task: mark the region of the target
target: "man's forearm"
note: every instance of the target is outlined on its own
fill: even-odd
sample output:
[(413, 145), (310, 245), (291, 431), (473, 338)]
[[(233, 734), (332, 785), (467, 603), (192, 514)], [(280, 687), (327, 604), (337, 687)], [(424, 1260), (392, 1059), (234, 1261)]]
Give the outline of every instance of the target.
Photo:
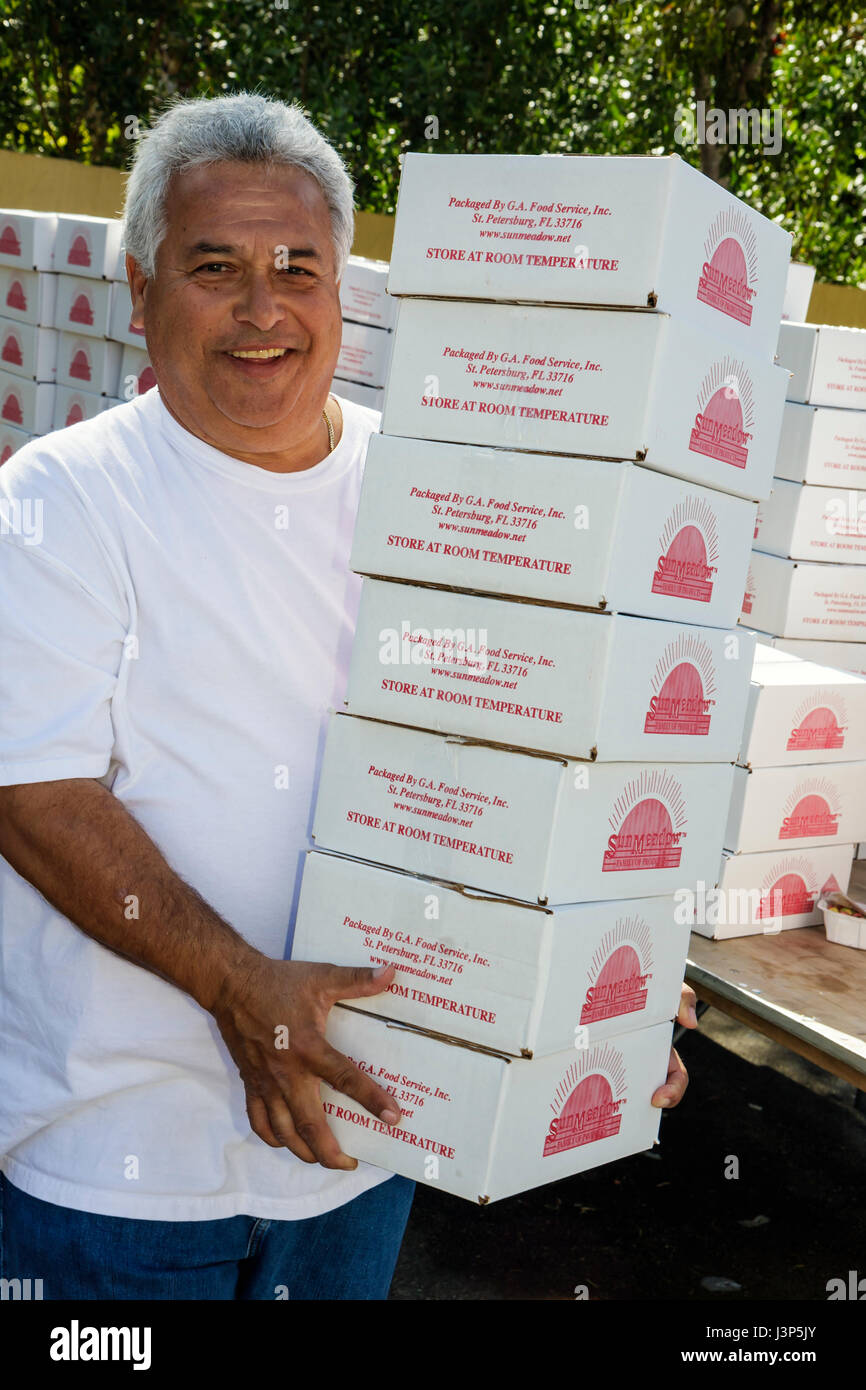
[(173, 871), (158, 848), (122, 804), (101, 783), (87, 779), (70, 780), (0, 788), (0, 854), (54, 906), (87, 934), (114, 952), (174, 983), (210, 1011), (219, 999), (224, 983), (250, 967), (261, 955)]

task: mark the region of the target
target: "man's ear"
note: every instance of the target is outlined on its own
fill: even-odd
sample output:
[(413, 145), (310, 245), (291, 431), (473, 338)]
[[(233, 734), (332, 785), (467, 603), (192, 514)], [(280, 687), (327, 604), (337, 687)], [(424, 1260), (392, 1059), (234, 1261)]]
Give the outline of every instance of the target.
[(127, 254), (125, 259), (126, 269), (132, 304), (130, 321), (133, 326), (142, 329), (144, 328), (143, 315), (145, 290), (148, 280), (141, 266), (131, 255)]

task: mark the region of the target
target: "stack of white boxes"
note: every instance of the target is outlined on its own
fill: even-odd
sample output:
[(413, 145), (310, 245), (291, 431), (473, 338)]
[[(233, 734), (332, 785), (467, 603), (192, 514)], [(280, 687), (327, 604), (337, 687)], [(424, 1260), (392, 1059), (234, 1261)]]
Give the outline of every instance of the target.
[(741, 622), (768, 635), (773, 644), (818, 663), (866, 674), (866, 330), (791, 322), (781, 324), (778, 348), (779, 361), (792, 372), (771, 497), (759, 510)]
[(0, 211), (0, 464), (30, 438), (88, 419), (156, 384), (145, 349), (143, 332), (130, 326), (130, 297), (120, 239), (122, 226), (118, 219), (6, 209)]
[(393, 330), (396, 314), (396, 302), (385, 293), (389, 263), (350, 255), (341, 281), (340, 294), (343, 321), (341, 346), (332, 389), (335, 394), (372, 409), (381, 410), (393, 342)]
[(664, 1080), (690, 925), (674, 908), (681, 886), (718, 878), (728, 805), (748, 696), (754, 639), (735, 628), (758, 498), (768, 495), (788, 376), (772, 363), (791, 238), (677, 159), (407, 155), (404, 161), (389, 290), (401, 297), (382, 427), (369, 448), (351, 564), (364, 578), (344, 711), (332, 715), (295, 931), (293, 957), (351, 964), (395, 962), (398, 974), (388, 994), (331, 1010), (329, 1039), (398, 1096), (405, 1118), (391, 1130), (326, 1086), (325, 1108), (339, 1141), (353, 1155), (484, 1203), (649, 1147), (659, 1131), (651, 1093)]
[(866, 680), (849, 671), (818, 665), (759, 641), (756, 648), (748, 710), (725, 835), (726, 850), (718, 892), (708, 895), (694, 929), (706, 936), (722, 939), (810, 926), (823, 920), (816, 905), (823, 891), (847, 890), (855, 844), (866, 834)]
[(52, 271), (57, 215), (27, 211), (0, 210), (0, 465), (32, 437), (52, 429), (56, 380), (57, 334), (54, 325), (57, 277)]

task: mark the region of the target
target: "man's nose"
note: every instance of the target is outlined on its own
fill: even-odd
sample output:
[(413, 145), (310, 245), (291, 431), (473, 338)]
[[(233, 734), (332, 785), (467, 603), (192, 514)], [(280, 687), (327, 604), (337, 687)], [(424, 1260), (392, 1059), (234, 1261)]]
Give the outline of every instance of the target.
[(267, 332), (289, 316), (284, 299), (280, 294), (269, 273), (253, 273), (244, 277), (241, 290), (234, 311), (234, 316), (238, 321), (250, 323), (263, 332)]

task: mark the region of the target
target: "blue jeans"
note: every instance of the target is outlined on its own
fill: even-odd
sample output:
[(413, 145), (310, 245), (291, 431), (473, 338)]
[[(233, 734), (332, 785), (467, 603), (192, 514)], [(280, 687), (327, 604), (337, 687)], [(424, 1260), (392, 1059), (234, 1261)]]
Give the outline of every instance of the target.
[(414, 1182), (396, 1175), (332, 1211), (303, 1220), (268, 1220), (245, 1216), (196, 1222), (143, 1220), (93, 1214), (38, 1200), (17, 1188), (0, 1172), (0, 1278), (42, 1279), (42, 1298), (54, 1300), (369, 1300), (386, 1299), (414, 1194)]

